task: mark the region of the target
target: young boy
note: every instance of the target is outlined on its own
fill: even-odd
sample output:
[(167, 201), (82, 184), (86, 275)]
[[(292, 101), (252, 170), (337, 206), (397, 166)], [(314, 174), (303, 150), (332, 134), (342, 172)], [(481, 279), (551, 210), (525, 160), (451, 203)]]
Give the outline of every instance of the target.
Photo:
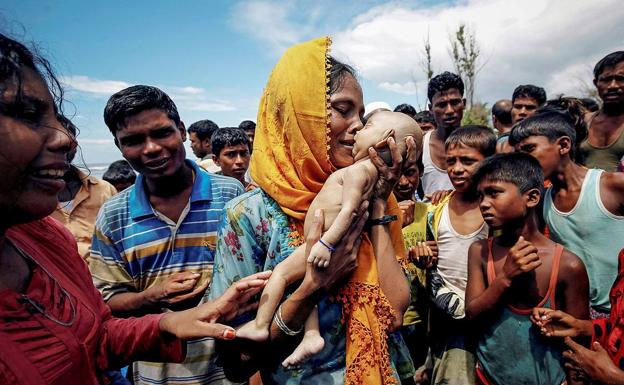
[[(353, 215), (364, 201), (370, 198), (378, 177), (377, 169), (370, 159), (368, 149), (379, 143), (393, 138), (401, 154), (405, 158), (407, 151), (406, 138), (413, 137), (417, 148), (422, 147), (422, 133), (416, 122), (405, 114), (386, 111), (380, 111), (370, 117), (365, 127), (356, 133), (353, 153), (355, 164), (332, 173), (308, 209), (304, 225), (304, 233), (307, 234), (317, 210), (323, 209), (325, 217), (324, 233), (319, 241), (312, 247), (307, 261), (322, 269), (328, 265), (334, 245), (342, 238)], [(300, 247), (287, 258), (276, 266), (272, 275), (273, 279), (268, 282), (262, 294), (261, 301), (255, 320), (243, 325), (237, 332), (237, 337), (262, 341), (268, 337), (268, 328), (286, 287), (295, 281), (303, 278), (306, 268), (306, 262), (304, 254), (305, 247)], [(300, 344), (295, 350), (283, 363), (286, 367), (296, 365), (322, 349), (324, 342), (318, 331), (318, 313), (313, 310), (305, 324), (305, 334)]]
[(534, 156), (539, 162), (546, 178), (552, 182), (552, 186), (545, 192), (543, 216), (553, 241), (560, 243), (581, 258), (586, 267), (589, 276), (590, 300), (592, 318), (607, 316), (610, 310), (609, 291), (617, 275), (617, 255), (624, 245), (624, 174), (606, 172), (596, 169), (588, 169), (574, 162), (577, 140), (574, 124), (567, 113), (552, 109), (545, 109), (515, 125), (510, 136), (510, 143), (518, 150)]
[[(431, 341), (432, 383), (459, 384), (467, 384), (474, 383), (474, 351), (476, 342), (465, 318), (464, 309), (464, 300), (467, 278), (467, 261), (468, 249), (473, 242), (487, 237), (488, 229), (481, 216), (476, 192), (470, 180), (479, 163), (495, 153), (496, 137), (491, 129), (481, 126), (466, 126), (453, 131), (445, 142), (447, 172), (455, 190), (441, 201), (430, 214), (430, 225), (436, 242), (421, 243), (415, 248), (410, 249), (410, 257), (420, 259), (423, 265), (429, 265), (428, 276), (428, 286), (433, 304), (430, 312), (431, 324), (430, 337)], [(423, 259), (437, 256), (437, 262)]]
[(245, 175), (249, 167), (250, 157), (250, 142), (246, 133), (242, 130), (238, 128), (228, 127), (217, 129), (213, 134), (211, 140), (212, 157), (215, 164), (221, 168), (221, 171), (216, 173), (223, 175), (232, 177), (240, 181), (246, 187), (248, 183), (245, 179)]
[[(533, 307), (548, 307), (563, 310), (581, 319), (588, 319), (588, 281), (584, 266), (578, 257), (539, 233), (538, 213), (544, 178), (538, 162), (534, 158), (521, 153), (498, 154), (483, 162), (473, 176), (473, 181), (480, 195), (480, 209), (484, 219), (491, 229), (500, 231), (500, 236), (476, 242), (470, 246), (468, 266), (468, 283), (466, 293), (466, 317), (471, 320), (477, 320), (480, 326), (478, 346), (476, 351), (477, 365), (476, 375), (478, 384), (562, 384), (565, 380), (561, 347), (540, 338), (538, 328), (532, 328), (529, 316)], [(567, 383), (575, 383), (569, 375)]]

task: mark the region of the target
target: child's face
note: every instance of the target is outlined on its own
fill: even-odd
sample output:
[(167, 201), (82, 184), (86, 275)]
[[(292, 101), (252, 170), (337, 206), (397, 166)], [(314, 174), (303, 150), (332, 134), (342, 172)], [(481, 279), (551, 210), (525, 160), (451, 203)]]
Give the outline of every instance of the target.
[(240, 181), (244, 181), (244, 176), (249, 166), (250, 156), (248, 145), (243, 144), (231, 146), (225, 146), (220, 152), (219, 156), (214, 158), (215, 163), (220, 166), (223, 174), (224, 175), (236, 178)]
[(447, 172), (455, 190), (462, 193), (466, 191), (470, 188), (470, 179), (480, 162), (485, 158), (477, 149), (460, 144), (458, 145), (450, 145), (446, 151), (446, 158)]
[(550, 177), (560, 168), (561, 157), (560, 150), (561, 148), (557, 140), (551, 142), (547, 136), (529, 136), (515, 146), (516, 151), (520, 151), (529, 154), (538, 160), (543, 171), (545, 179)]
[(521, 194), (517, 186), (508, 182), (498, 181), (494, 181), (483, 179), (477, 187), (480, 198), (480, 210), (484, 220), (490, 228), (497, 229), (502, 227), (506, 224), (525, 217), (527, 210), (527, 200), (525, 195), (529, 193)]
[(384, 139), (382, 138), (388, 127), (384, 119), (380, 118), (380, 113), (376, 114), (371, 116), (364, 127), (360, 130), (356, 132), (354, 139), (353, 156), (356, 161), (368, 156), (368, 149)]
[(416, 190), (420, 179), (420, 172), (418, 164), (413, 164), (407, 168), (402, 170), (401, 176), (393, 191), (396, 198), (399, 201), (411, 200), (414, 196)]

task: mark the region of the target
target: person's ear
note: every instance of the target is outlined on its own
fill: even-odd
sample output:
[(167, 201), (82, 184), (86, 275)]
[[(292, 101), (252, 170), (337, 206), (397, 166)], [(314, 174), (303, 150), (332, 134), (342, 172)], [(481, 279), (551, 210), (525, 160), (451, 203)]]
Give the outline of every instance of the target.
[(536, 207), (539, 203), (541, 199), (541, 194), (539, 189), (537, 188), (533, 188), (524, 193), (526, 200), (527, 207), (532, 208)]
[(594, 86), (597, 88), (597, 84), (598, 80), (597, 78), (594, 78), (593, 81)]
[(462, 98), (462, 102), (464, 107), (466, 106), (466, 99), (464, 98)]
[(569, 154), (571, 152), (572, 146), (571, 138), (567, 136), (562, 136), (562, 137), (557, 138), (556, 143), (559, 147), (559, 155), (562, 156)]
[(428, 110), (431, 111), (432, 111), (432, 107), (433, 109), (432, 103), (429, 103), (428, 106)]
[(183, 121), (180, 121), (178, 125), (178, 129), (180, 130), (182, 141), (185, 142), (187, 137), (187, 134), (184, 123)]
[(395, 130), (393, 129), (387, 129), (384, 133), (382, 137), (382, 140), (386, 140), (391, 137), (394, 137), (395, 135)]
[(219, 160), (219, 159), (216, 155), (212, 154), (212, 159), (215, 164), (216, 165), (220, 167), (221, 167)]

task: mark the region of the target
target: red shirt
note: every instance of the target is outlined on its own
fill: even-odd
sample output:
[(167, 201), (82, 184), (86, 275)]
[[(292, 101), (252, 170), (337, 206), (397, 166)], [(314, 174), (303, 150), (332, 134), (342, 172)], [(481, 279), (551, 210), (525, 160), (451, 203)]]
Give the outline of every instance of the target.
[(624, 370), (624, 347), (622, 344), (624, 337), (624, 248), (619, 254), (618, 258), (619, 262), (618, 275), (610, 291), (610, 298), (611, 310), (609, 318), (602, 318), (593, 320), (593, 331), (592, 342), (597, 341), (605, 348), (613, 361), (621, 370)]
[(143, 360), (178, 362), (184, 358), (184, 346), (180, 341), (171, 336), (161, 334), (158, 324), (162, 314), (145, 316), (140, 318), (119, 319), (112, 317), (109, 307), (104, 303), (100, 294), (94, 287), (86, 264), (78, 254), (74, 238), (60, 223), (50, 217), (30, 223), (11, 227), (6, 233), (7, 239), (23, 251), (34, 261), (31, 278), (24, 295), (8, 289), (0, 291), (0, 383), (37, 385), (41, 384), (84, 385), (103, 383), (102, 372), (109, 369), (119, 368), (139, 358)]

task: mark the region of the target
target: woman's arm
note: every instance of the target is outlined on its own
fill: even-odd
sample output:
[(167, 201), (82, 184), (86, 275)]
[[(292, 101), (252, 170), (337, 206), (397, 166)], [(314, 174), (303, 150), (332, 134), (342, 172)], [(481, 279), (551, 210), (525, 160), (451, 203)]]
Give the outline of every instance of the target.
[[(405, 275), (397, 259), (389, 229), (389, 225), (378, 225), (371, 228), (370, 232), (371, 240), (376, 257), (380, 287), (395, 310), (395, 326), (399, 326), (402, 321), (402, 316), (408, 306), (410, 297), (408, 279), (403, 279)], [(407, 155), (404, 163), (393, 138), (389, 138), (383, 142), (376, 145), (376, 149), (387, 146), (392, 156), (392, 164), (388, 166), (373, 147), (369, 149), (369, 154), (373, 163), (377, 168), (379, 174), (378, 181), (371, 199), (371, 219), (378, 219), (386, 214), (386, 203), (395, 185), (399, 180), (403, 168), (408, 168), (417, 163), (417, 150), (413, 137), (406, 138)]]
[[(370, 228), (370, 235), (377, 263), (378, 276), (381, 289), (388, 299), (395, 311), (394, 318), (394, 327), (400, 327), (402, 322), (404, 312), (409, 304), (410, 296), (410, 288), (408, 282), (396, 256), (392, 241), (388, 224), (383, 225), (375, 225)], [(371, 216), (374, 219), (380, 218), (386, 214), (386, 202), (379, 199), (372, 201)]]

